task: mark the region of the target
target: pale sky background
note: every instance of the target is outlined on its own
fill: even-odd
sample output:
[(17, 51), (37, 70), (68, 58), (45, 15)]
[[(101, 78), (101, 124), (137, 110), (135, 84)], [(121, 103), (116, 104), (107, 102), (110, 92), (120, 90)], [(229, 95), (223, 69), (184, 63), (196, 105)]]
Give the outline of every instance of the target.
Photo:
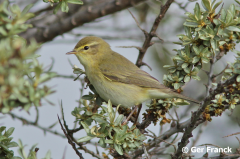
[[(12, 136), (14, 141), (21, 139), (23, 143), (27, 145), (25, 149), (27, 153), (31, 146), (38, 143), (37, 147), (39, 148), (38, 154), (38, 158), (43, 158), (47, 151), (51, 149), (52, 159), (58, 159), (62, 158), (65, 147), (67, 147), (66, 154), (66, 159), (77, 159), (79, 158), (68, 143), (67, 139), (48, 133), (44, 134), (42, 130), (32, 126), (24, 125), (17, 119), (13, 120), (10, 116), (6, 115), (6, 117), (1, 120), (1, 125), (5, 125), (8, 128), (15, 127), (15, 130)], [(72, 129), (74, 118), (70, 112), (79, 104), (75, 101), (79, 99), (80, 91), (80, 83), (69, 79), (56, 78), (47, 83), (48, 86), (54, 86), (55, 93), (49, 96), (48, 99), (53, 102), (56, 106), (51, 106), (43, 100), (42, 105), (39, 109), (40, 114), (39, 123), (42, 126), (47, 127), (57, 121), (57, 114), (61, 116), (59, 104), (62, 100), (66, 122)], [(83, 68), (77, 59), (74, 55), (66, 55), (65, 53), (72, 50), (76, 44), (83, 36), (75, 38), (71, 35), (64, 34), (63, 36), (59, 36), (51, 42), (45, 43), (37, 53), (41, 55), (39, 58), (39, 62), (44, 64), (45, 67), (51, 63), (51, 56), (55, 59), (53, 70), (63, 75), (73, 75), (68, 59), (74, 64), (81, 68)], [(137, 35), (142, 34), (127, 10), (116, 13), (117, 18), (115, 19), (111, 16), (107, 16), (99, 19), (91, 23), (85, 24), (81, 27), (74, 29), (73, 33), (100, 35), (119, 35), (123, 36), (129, 34), (115, 31), (111, 28), (115, 25), (124, 28), (130, 26), (136, 28), (129, 33)], [(229, 111), (225, 111), (221, 117), (213, 117), (213, 121), (208, 123), (208, 125), (205, 129), (201, 139), (196, 143), (199, 145), (206, 143), (210, 143), (224, 147), (228, 146), (236, 148), (238, 143), (235, 137), (223, 138), (222, 137), (239, 131), (239, 126), (231, 124), (232, 120), (228, 117)], [(159, 35), (166, 41), (177, 41), (178, 39), (171, 29), (179, 24), (179, 17), (185, 16), (183, 10), (180, 10), (176, 4), (172, 4), (167, 14), (171, 14), (176, 15), (175, 19), (170, 19), (171, 22), (169, 26), (160, 26), (158, 30)], [(138, 42), (130, 40), (106, 40), (110, 44), (112, 49), (126, 57), (130, 60), (135, 63), (138, 55), (138, 50), (134, 49), (118, 48), (114, 46), (142, 46), (143, 41)], [(149, 49), (144, 58), (144, 61), (152, 67), (154, 71), (150, 71), (147, 67), (141, 67), (146, 71), (161, 81), (163, 76), (159, 71), (157, 62), (153, 61), (154, 55), (150, 53), (155, 49), (157, 50), (162, 44), (158, 44)], [(30, 108), (30, 115), (23, 111), (13, 110), (14, 113), (27, 119), (34, 121), (35, 117), (35, 112), (34, 108)], [(148, 128), (158, 134), (160, 127), (158, 123), (155, 127), (152, 123)], [(197, 87), (192, 87), (195, 89), (190, 89), (188, 96), (194, 96), (199, 93)], [(234, 54), (232, 52), (229, 57), (224, 57), (220, 63), (224, 63), (226, 61), (233, 61)], [(171, 44), (163, 44), (172, 48), (168, 50), (173, 54), (176, 52), (170, 51), (174, 48), (180, 48), (180, 46)], [(108, 29), (88, 29), (88, 26), (104, 26)], [(82, 131), (76, 134), (75, 137), (78, 138), (85, 136), (86, 134), (83, 129)], [(37, 9), (46, 5), (42, 2), (38, 2), (33, 9)], [(62, 133), (59, 123), (52, 129)], [(152, 26), (152, 24), (156, 16), (149, 16), (148, 21)], [(195, 3), (191, 3), (188, 7), (188, 11), (193, 12), (193, 7)], [(85, 158), (91, 158), (93, 157), (80, 150)], [(225, 6), (227, 6), (227, 2), (233, 2), (233, 0), (224, 0)], [(193, 154), (200, 158), (205, 152), (202, 154)], [(176, 110), (180, 112), (185, 108), (181, 107)], [(95, 147), (91, 146), (89, 148), (93, 151), (95, 151)], [(88, 94), (88, 90), (84, 90), (84, 94)], [(179, 2), (187, 2), (183, 0), (176, 0)], [(169, 128), (168, 123), (163, 128)], [(161, 52), (160, 51), (158, 57), (162, 57)], [(189, 85), (186, 89), (189, 89), (193, 85)], [(15, 147), (15, 155), (18, 155)], [(192, 84), (196, 83), (196, 81), (191, 81)], [(199, 85), (202, 90), (203, 85)], [(196, 131), (192, 132), (194, 136)], [(224, 127), (228, 125), (227, 129)], [(137, 16), (135, 12), (133, 13)]]

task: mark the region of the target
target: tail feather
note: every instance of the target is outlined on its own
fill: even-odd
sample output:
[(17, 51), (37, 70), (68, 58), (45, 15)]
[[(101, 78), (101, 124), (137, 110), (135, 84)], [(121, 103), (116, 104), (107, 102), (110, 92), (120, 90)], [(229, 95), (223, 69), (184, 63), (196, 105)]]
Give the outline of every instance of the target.
[(194, 99), (181, 94), (177, 93), (174, 92), (177, 98), (179, 98), (193, 102), (197, 104), (201, 103), (200, 102)]

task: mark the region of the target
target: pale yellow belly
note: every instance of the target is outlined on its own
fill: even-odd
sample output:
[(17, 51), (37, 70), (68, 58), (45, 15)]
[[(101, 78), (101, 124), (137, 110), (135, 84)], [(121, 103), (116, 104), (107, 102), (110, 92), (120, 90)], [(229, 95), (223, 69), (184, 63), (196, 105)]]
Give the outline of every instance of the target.
[(147, 92), (144, 88), (137, 86), (129, 84), (126, 84), (118, 82), (113, 82), (108, 80), (103, 77), (105, 79), (100, 80), (98, 79), (94, 79), (90, 77), (88, 77), (91, 83), (94, 87), (100, 96), (102, 98), (106, 101), (110, 100), (112, 103), (112, 104), (117, 106), (117, 105), (121, 104), (121, 106), (127, 107), (131, 107), (135, 105), (139, 104), (149, 99), (151, 99), (150, 98)]

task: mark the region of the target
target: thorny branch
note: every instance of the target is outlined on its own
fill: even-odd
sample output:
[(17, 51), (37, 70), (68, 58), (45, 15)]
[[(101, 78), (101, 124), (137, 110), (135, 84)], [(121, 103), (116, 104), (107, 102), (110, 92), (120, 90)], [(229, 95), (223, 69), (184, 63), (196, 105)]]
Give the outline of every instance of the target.
[(49, 41), (55, 38), (56, 36), (61, 35), (77, 27), (89, 22), (93, 21), (98, 18), (111, 14), (116, 12), (133, 6), (141, 2), (146, 1), (144, 0), (105, 0), (101, 1), (101, 3), (98, 1), (94, 2), (90, 4), (79, 7), (79, 5), (71, 5), (72, 7), (69, 12), (70, 13), (60, 13), (57, 15), (46, 16), (42, 19), (33, 21), (32, 24), (35, 28), (29, 29), (25, 32), (20, 35), (29, 41), (31, 40), (29, 39), (35, 39), (36, 41), (41, 43)]
[[(181, 157), (182, 151), (181, 153), (181, 149), (179, 153), (179, 148), (180, 150), (183, 146), (187, 145), (188, 141), (189, 138), (192, 137), (192, 132), (197, 126), (205, 121), (201, 116), (202, 112), (204, 111), (206, 107), (210, 102), (211, 100), (215, 98), (215, 94), (216, 95), (223, 92), (224, 88), (225, 87), (229, 85), (234, 83), (236, 80), (237, 75), (234, 75), (234, 76), (227, 80), (223, 83), (219, 82), (216, 89), (212, 91), (210, 91), (210, 95), (204, 99), (204, 100), (198, 110), (192, 113), (192, 117), (186, 121), (172, 127), (167, 131), (161, 135), (161, 136), (150, 142), (146, 148), (148, 150), (158, 145), (164, 140), (168, 139), (170, 137), (174, 134), (180, 132), (184, 132), (184, 134), (180, 143), (178, 146), (178, 148), (177, 153), (172, 157), (175, 158)], [(132, 158), (136, 158), (144, 153), (144, 151), (142, 150), (137, 150), (133, 152)], [(141, 124), (140, 128), (145, 127), (145, 124), (152, 121), (145, 122), (144, 120)]]
[(64, 129), (59, 117), (58, 115), (58, 120), (60, 124), (61, 128), (63, 131), (68, 140), (68, 142), (72, 147), (76, 153), (79, 157), (80, 159), (84, 159), (82, 155), (77, 149), (74, 142), (71, 140), (71, 138), (67, 133), (65, 129)]
[(35, 122), (38, 120), (36, 120), (33, 122), (21, 117), (17, 115), (14, 115), (16, 114), (9, 112), (11, 113), (7, 113), (14, 119), (17, 119), (22, 121), (24, 125), (25, 124), (28, 125), (32, 125), (44, 131), (44, 132), (48, 132), (59, 136), (65, 138), (65, 136), (63, 134), (56, 131), (54, 131), (49, 128), (48, 128), (41, 126), (37, 123)]
[[(145, 30), (143, 31), (145, 36), (145, 40), (142, 46), (141, 50), (139, 50), (139, 53), (136, 64), (138, 67), (142, 67), (140, 66), (144, 65), (143, 61), (142, 61), (145, 54), (148, 48), (152, 45), (153, 45), (153, 41), (152, 43), (151, 41), (153, 37), (159, 37), (157, 38), (162, 39), (157, 35), (156, 31), (162, 19), (164, 18), (165, 14), (169, 8), (170, 6), (174, 1), (175, 0), (169, 0), (164, 4), (166, 5), (161, 6), (160, 12), (156, 18), (151, 29), (149, 33), (146, 31)], [(140, 29), (143, 30), (139, 25), (138, 23), (137, 23)], [(136, 19), (135, 21), (137, 22)]]

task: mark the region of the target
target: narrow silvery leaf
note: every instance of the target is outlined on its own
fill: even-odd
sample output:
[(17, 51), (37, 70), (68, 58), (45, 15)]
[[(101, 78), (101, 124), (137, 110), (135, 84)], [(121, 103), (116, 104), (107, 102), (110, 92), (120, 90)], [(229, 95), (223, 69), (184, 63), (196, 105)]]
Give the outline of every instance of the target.
[(109, 99), (107, 106), (109, 118), (111, 123), (113, 123), (115, 117), (113, 116), (115, 116), (114, 113), (115, 115), (113, 108), (112, 109), (112, 104), (110, 100)]
[(90, 128), (89, 127), (85, 122), (81, 121), (81, 124), (84, 128), (86, 132), (86, 133), (90, 133)]
[(77, 4), (83, 5), (82, 4), (84, 3), (82, 1), (78, 0), (67, 0), (68, 3)]
[(238, 75), (236, 79), (237, 82), (240, 82), (240, 75)]
[(86, 142), (96, 137), (86, 136), (84, 137), (83, 137), (77, 140), (79, 142)]
[(236, 26), (229, 26), (225, 28), (228, 29), (226, 30), (233, 31), (240, 32), (240, 27)]
[(184, 79), (184, 81), (185, 83), (190, 81), (190, 76), (186, 75)]
[(201, 14), (200, 7), (198, 3), (195, 4), (194, 13), (196, 17), (198, 21), (199, 20), (201, 19)]
[(124, 115), (122, 114), (120, 114), (116, 119), (114, 123), (115, 126), (116, 124), (116, 126), (120, 124), (121, 124), (122, 119), (123, 121)]
[(123, 150), (121, 146), (117, 144), (114, 143), (114, 147), (117, 152), (121, 155), (123, 155)]

